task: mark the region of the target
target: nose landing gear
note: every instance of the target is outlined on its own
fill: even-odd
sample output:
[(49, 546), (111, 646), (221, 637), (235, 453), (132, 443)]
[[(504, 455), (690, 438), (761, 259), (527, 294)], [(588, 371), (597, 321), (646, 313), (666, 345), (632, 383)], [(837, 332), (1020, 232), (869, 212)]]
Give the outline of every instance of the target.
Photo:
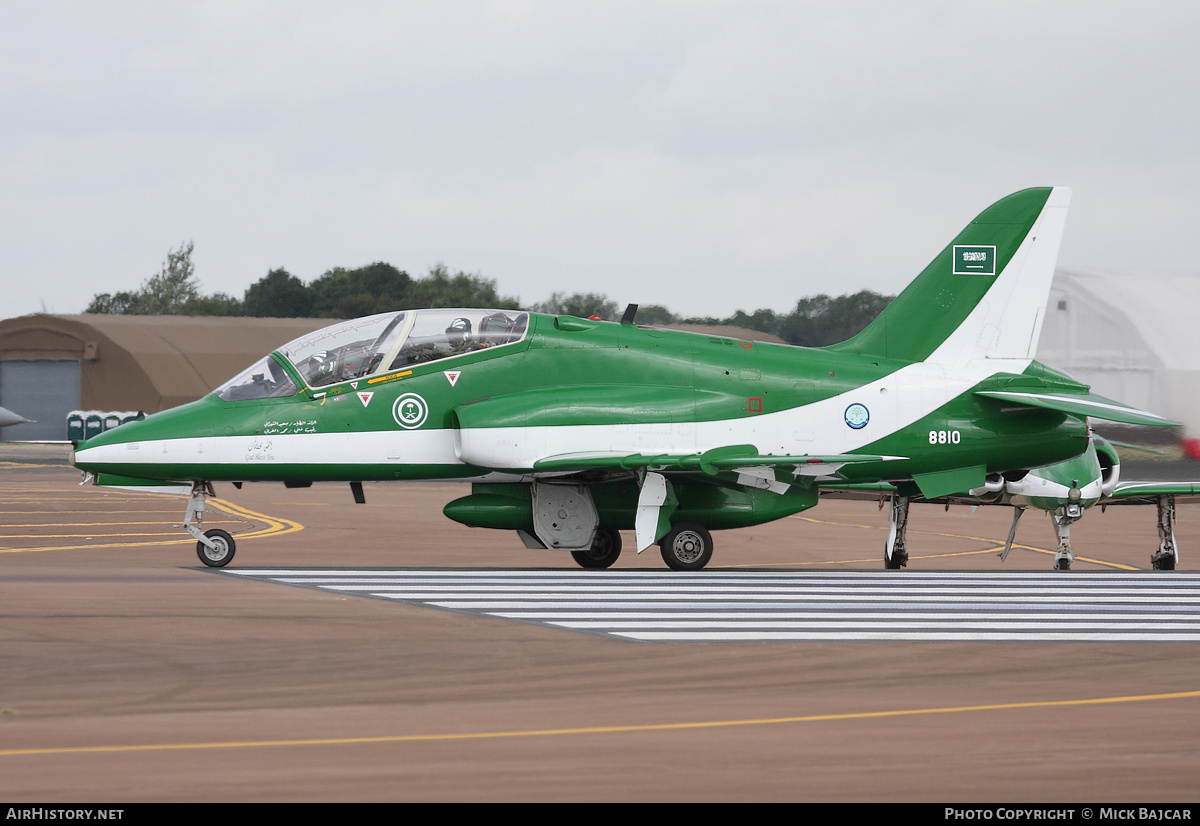
[[(232, 536), (226, 531), (219, 529), (211, 529), (202, 533), (203, 516), (206, 509), (206, 496), (215, 495), (210, 482), (194, 482), (192, 490), (192, 494), (187, 506), (183, 527), (192, 536), (197, 539), (197, 553), (201, 562), (210, 567), (222, 567), (228, 564), (234, 556), (236, 544)], [(195, 517), (195, 525), (191, 524)]]

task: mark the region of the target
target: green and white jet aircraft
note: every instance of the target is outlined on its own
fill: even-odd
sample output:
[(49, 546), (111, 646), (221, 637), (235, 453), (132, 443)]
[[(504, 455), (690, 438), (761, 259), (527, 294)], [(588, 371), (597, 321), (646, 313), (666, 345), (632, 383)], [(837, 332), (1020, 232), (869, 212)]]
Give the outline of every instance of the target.
[(214, 481), (349, 482), (358, 502), (365, 480), (470, 480), (472, 493), (445, 506), (445, 515), (468, 526), (515, 530), (529, 547), (568, 550), (583, 568), (608, 568), (621, 552), (620, 530), (634, 530), (638, 552), (658, 543), (667, 566), (680, 571), (704, 568), (713, 552), (710, 530), (744, 527), (785, 517), (817, 504), (822, 486), (887, 482), (908, 485), (930, 500), (983, 487), (990, 474), (1013, 474), (1077, 457), (1089, 447), (1088, 416), (1139, 424), (1173, 423), (1090, 393), (1087, 386), (1033, 360), (1071, 193), (1059, 187), (1022, 190), (995, 203), (974, 219), (868, 327), (846, 342), (824, 348), (802, 348), (637, 326), (632, 304), (620, 323), (504, 310), (398, 310), (338, 324), (291, 341), (199, 401), (122, 425), (78, 445), (73, 462), (100, 485), (190, 485), (185, 524), (205, 565), (223, 566), (234, 556), (234, 539), (222, 530), (201, 530), (206, 498)]
[(1015, 538), (1019, 520), (1028, 507), (1040, 510), (1050, 515), (1058, 546), (1053, 566), (1055, 570), (1069, 570), (1074, 557), (1070, 539), (1070, 526), (1081, 518), (1087, 510), (1099, 504), (1102, 510), (1111, 505), (1153, 505), (1157, 507), (1159, 546), (1150, 559), (1154, 570), (1175, 570), (1180, 556), (1174, 532), (1177, 501), (1190, 502), (1200, 501), (1200, 481), (1120, 481), (1120, 456), (1112, 443), (1094, 433), (1084, 453), (1072, 459), (1027, 471), (989, 473), (983, 486), (958, 494), (927, 499), (911, 482), (855, 484), (823, 487), (824, 494), (835, 498), (878, 499), (881, 508), (890, 499), (890, 527), (884, 552), (885, 568), (903, 568), (908, 562), (906, 536), (910, 502), (980, 506), (1006, 505), (1014, 508), (1013, 520), (1001, 558), (1006, 559)]

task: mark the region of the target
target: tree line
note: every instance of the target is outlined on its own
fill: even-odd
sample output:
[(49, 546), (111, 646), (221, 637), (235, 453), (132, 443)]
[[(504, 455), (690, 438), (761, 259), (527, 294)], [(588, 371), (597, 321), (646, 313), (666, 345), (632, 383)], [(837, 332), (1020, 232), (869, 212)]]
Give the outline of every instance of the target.
[[(335, 267), (307, 284), (283, 268), (274, 269), (246, 289), (241, 299), (221, 292), (203, 295), (191, 260), (194, 244), (189, 241), (170, 251), (159, 272), (146, 280), (137, 291), (96, 294), (86, 309), (86, 313), (276, 317), (353, 318), (394, 309), (453, 307), (520, 308), (518, 298), (499, 294), (495, 280), (460, 271), (452, 273), (443, 263), (432, 266), (424, 276), (414, 277), (388, 263), (378, 262), (354, 269)], [(694, 324), (735, 326), (776, 335), (788, 343), (803, 346), (821, 346), (849, 339), (876, 317), (893, 298), (865, 290), (855, 294), (832, 297), (823, 294), (800, 299), (789, 314), (762, 308), (751, 313), (739, 310), (727, 318), (678, 316), (662, 305), (639, 306), (636, 322), (651, 325)], [(601, 293), (553, 293), (547, 300), (528, 306), (529, 311), (618, 320), (624, 307)]]

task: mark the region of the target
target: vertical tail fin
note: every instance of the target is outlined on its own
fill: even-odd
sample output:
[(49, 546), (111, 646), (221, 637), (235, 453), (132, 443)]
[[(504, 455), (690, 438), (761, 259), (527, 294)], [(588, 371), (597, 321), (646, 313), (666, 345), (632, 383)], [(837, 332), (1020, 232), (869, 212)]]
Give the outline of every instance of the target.
[(981, 358), (1032, 358), (1040, 336), (1044, 310), (1054, 272), (1071, 193), (1067, 187), (1026, 189), (1003, 198), (978, 215), (869, 326), (856, 336), (829, 349), (900, 360), (960, 364)]

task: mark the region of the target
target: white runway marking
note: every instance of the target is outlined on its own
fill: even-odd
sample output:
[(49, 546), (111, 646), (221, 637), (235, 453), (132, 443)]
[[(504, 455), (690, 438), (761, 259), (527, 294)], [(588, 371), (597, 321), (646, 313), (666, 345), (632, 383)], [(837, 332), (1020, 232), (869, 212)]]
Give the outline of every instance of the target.
[(1168, 642), (1200, 642), (1200, 574), (1183, 572), (1133, 573), (959, 574), (908, 572), (816, 573), (549, 571), (435, 569), (221, 569), (221, 574), (397, 601), (621, 639), (651, 642), (847, 641)]

